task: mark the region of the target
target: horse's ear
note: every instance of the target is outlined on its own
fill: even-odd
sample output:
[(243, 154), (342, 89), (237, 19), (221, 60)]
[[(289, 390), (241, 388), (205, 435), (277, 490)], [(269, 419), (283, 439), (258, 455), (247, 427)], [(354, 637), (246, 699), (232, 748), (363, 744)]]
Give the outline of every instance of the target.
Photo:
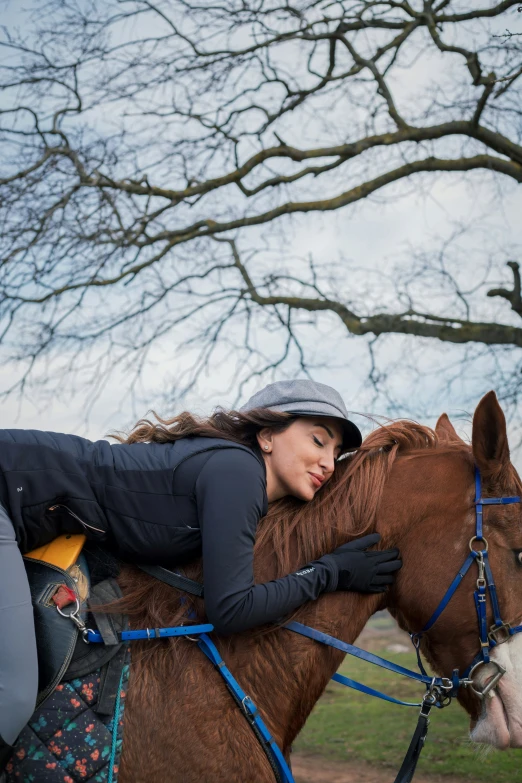
[(500, 478), (500, 474), (510, 464), (510, 456), (507, 436), (505, 416), (498, 402), (495, 392), (490, 390), (481, 400), (474, 413), (472, 435), (472, 450), (475, 461), (484, 477)]
[(435, 431), (441, 442), (452, 443), (461, 443), (465, 442), (458, 435), (446, 413), (442, 413), (435, 426)]

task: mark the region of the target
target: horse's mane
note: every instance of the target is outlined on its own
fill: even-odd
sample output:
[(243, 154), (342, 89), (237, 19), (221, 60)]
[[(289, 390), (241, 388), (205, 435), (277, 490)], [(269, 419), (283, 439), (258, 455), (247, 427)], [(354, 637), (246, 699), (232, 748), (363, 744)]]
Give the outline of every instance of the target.
[(330, 551), (353, 537), (363, 534), (374, 526), (378, 507), (388, 476), (397, 457), (429, 454), (436, 448), (453, 451), (467, 449), (463, 443), (441, 441), (433, 429), (410, 420), (396, 420), (380, 427), (368, 435), (359, 449), (339, 462), (331, 479), (312, 502), (305, 502), (289, 497), (272, 504), (267, 515), (261, 520), (255, 548), (263, 560), (264, 553), (277, 563), (277, 576), (288, 574), (299, 564), (305, 564)]

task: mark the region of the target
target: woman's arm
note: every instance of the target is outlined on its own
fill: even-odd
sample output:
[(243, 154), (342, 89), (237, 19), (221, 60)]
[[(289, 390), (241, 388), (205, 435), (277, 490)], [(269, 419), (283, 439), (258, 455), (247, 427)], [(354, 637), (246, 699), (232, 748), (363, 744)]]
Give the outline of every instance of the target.
[(250, 456), (244, 451), (232, 448), (218, 451), (207, 460), (197, 479), (195, 492), (202, 537), (202, 544), (206, 614), (218, 633), (229, 634), (243, 631), (254, 626), (272, 622), (293, 611), (306, 601), (314, 600), (325, 590), (335, 590), (337, 583), (337, 568), (333, 562), (324, 563), (316, 561), (290, 575), (262, 584), (254, 585), (253, 566), (253, 551), (257, 526), (263, 513), (266, 500), (265, 480), (263, 468), (254, 455)]

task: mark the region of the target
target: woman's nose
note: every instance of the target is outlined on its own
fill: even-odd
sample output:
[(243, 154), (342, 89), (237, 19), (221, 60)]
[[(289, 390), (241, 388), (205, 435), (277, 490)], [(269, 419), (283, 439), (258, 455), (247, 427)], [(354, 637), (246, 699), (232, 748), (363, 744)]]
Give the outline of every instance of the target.
[(335, 457), (333, 453), (328, 453), (322, 454), (319, 463), (324, 472), (330, 475), (333, 471), (335, 466)]

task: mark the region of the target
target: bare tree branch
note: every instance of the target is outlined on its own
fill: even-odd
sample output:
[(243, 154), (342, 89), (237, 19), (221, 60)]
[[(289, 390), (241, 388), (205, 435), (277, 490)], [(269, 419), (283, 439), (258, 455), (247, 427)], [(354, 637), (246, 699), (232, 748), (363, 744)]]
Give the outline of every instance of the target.
[(492, 297), (501, 297), (505, 299), (510, 303), (512, 310), (522, 317), (521, 279), (520, 272), (520, 266), (518, 262), (512, 261), (507, 262), (507, 266), (512, 270), (514, 279), (514, 285), (512, 291), (502, 288), (492, 289), (487, 292), (487, 296)]
[[(292, 360), (297, 372), (310, 372), (310, 346), (303, 337), (307, 327), (320, 328), (322, 313), (356, 338), (364, 338), (371, 352), (370, 374), (377, 389), (387, 374), (376, 366), (378, 337), (400, 335), (496, 351), (520, 349), (522, 329), (513, 320), (522, 314), (519, 264), (510, 260), (514, 289), (503, 287), (498, 270), (468, 289), (434, 252), (423, 263), (420, 275), (434, 281), (441, 296), (428, 296), (408, 270), (391, 298), (386, 287), (363, 304), (364, 274), (351, 286), (346, 265), (334, 270), (323, 264), (281, 260), (285, 235), (302, 215), (352, 214), (367, 201), (382, 205), (413, 189), (429, 194), (438, 179), (522, 183), (521, 81), (522, 49), (516, 40), (497, 41), (497, 30), (510, 23), (520, 2), (501, 2), (486, 9), (444, 1), (355, 0), (349, 5), (304, 1), (291, 5), (223, 0), (216, 4), (183, 0), (50, 1), (19, 32), (5, 31), (0, 43), (6, 54), (0, 65), (0, 140), (3, 162), (0, 179), (0, 342), (7, 358), (25, 368), (15, 387), (22, 391), (43, 362), (66, 351), (65, 369), (99, 345), (105, 362), (113, 351), (115, 365), (129, 365), (133, 350), (140, 372), (154, 344), (167, 338), (195, 358), (184, 387), (190, 390), (223, 348), (238, 355), (237, 386), (246, 378), (280, 371)], [(430, 74), (413, 93), (409, 82), (418, 63)], [(279, 335), (280, 349), (267, 351), (256, 335)]]

